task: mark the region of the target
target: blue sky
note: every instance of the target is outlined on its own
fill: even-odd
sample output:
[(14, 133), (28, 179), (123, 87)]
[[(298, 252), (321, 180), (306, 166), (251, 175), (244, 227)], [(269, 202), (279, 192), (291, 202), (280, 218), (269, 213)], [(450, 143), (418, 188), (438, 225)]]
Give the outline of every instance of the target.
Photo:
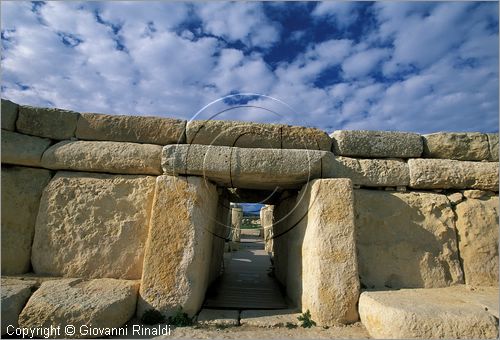
[(442, 131), (498, 131), (498, 4), (494, 2), (230, 2), (41, 2), (1, 1), (2, 70), (1, 87), (3, 97), (22, 104), (63, 108), (86, 112), (167, 116), (188, 119), (208, 104), (229, 94), (258, 93), (269, 97), (244, 96), (218, 101), (200, 113), (196, 118), (203, 119), (234, 105), (261, 106), (276, 113), (256, 108), (242, 107), (226, 111), (216, 118), (316, 126), (329, 132), (338, 129), (371, 129), (413, 131), (423, 133)]

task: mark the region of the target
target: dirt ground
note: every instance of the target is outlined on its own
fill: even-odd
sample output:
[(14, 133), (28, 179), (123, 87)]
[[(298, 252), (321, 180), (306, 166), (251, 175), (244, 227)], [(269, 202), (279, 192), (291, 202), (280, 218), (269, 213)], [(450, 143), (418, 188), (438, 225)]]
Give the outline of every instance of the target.
[(357, 323), (352, 325), (331, 327), (327, 329), (320, 327), (315, 327), (307, 329), (299, 327), (300, 328), (289, 329), (285, 327), (273, 328), (265, 328), (245, 326), (222, 328), (211, 327), (197, 328), (193, 327), (179, 328), (173, 330), (171, 336), (161, 337), (157, 338), (174, 339), (185, 339), (189, 338), (194, 339), (341, 339), (339, 338), (347, 339), (349, 338), (354, 339), (369, 338), (368, 333), (361, 323)]

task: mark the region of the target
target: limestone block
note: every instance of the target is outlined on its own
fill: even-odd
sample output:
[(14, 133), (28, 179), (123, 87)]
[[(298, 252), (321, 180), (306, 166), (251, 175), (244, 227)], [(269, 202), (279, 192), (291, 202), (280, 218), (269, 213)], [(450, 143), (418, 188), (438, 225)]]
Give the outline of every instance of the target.
[(16, 123), (18, 112), (18, 105), (10, 101), (5, 99), (1, 99), (1, 129), (4, 130), (15, 131)]
[(117, 175), (73, 172), (59, 172), (47, 186), (42, 197), (36, 227), (32, 250), (32, 264), (35, 273), (68, 277), (137, 279), (141, 278), (145, 242), (148, 234), (148, 226), (155, 184), (155, 177), (147, 176)]
[(80, 139), (98, 141), (110, 141), (139, 143), (156, 144), (163, 145), (181, 143), (185, 143), (185, 131), (186, 121), (177, 119), (154, 117), (122, 115), (113, 115), (90, 113), (82, 113), (78, 121), (76, 131), (76, 137)]
[(477, 160), (489, 160), (489, 148), (487, 136), (481, 133), (452, 133), (441, 132), (431, 134), (423, 135), (424, 147), (423, 157), (462, 160), (468, 160), (472, 161)]
[(198, 144), (218, 146), (224, 146), (246, 148), (270, 148), (279, 149), (281, 146), (281, 125), (275, 124), (266, 124), (243, 122), (234, 121), (204, 120), (194, 120), (187, 123), (186, 134), (187, 144)]
[(223, 268), (223, 264), (224, 258), (223, 258), (225, 243), (229, 236), (231, 231), (230, 222), (230, 202), (227, 197), (227, 191), (223, 190), (219, 195), (217, 210), (217, 215), (214, 228), (212, 252), (211, 257), (209, 282), (211, 283), (221, 275)]
[(9, 332), (12, 332), (14, 328), (18, 327), (18, 317), (32, 293), (35, 286), (35, 281), (27, 281), (16, 279), (7, 278), (3, 277), (1, 280), (1, 335), (7, 334), (7, 326), (11, 325), (12, 327), (9, 327)]
[(316, 150), (331, 151), (332, 141), (326, 132), (315, 128), (298, 126), (294, 126), (284, 125), (282, 128), (281, 138), (282, 142), (281, 147), (283, 149), (305, 149)]
[(234, 148), (222, 146), (190, 145), (168, 145), (163, 148), (162, 163), (163, 169), (166, 174), (203, 176), (223, 186), (244, 188), (273, 190), (277, 188), (297, 188), (309, 180), (320, 177), (324, 174), (330, 174), (327, 170), (331, 167), (330, 163), (334, 155), (330, 152), (315, 150), (267, 149)]
[(498, 286), (499, 274), (498, 236), (499, 206), (499, 198), (497, 196), (484, 199), (468, 199), (456, 206), (456, 213), (457, 217), (456, 226), (458, 233), (460, 256), (462, 259), (466, 283), (471, 285), (488, 286)]
[(307, 183), (297, 197), (298, 206), (293, 210), (291, 219), (292, 225), (297, 225), (288, 233), (288, 254), (287, 295), (299, 302), (298, 306), (302, 311), (310, 310), (313, 319), (320, 326), (354, 322), (358, 320), (358, 315), (356, 305), (359, 294), (359, 285), (355, 239), (353, 196), (352, 182), (348, 179), (320, 179)]
[(340, 178), (350, 178), (354, 184), (359, 185), (380, 187), (381, 186), (408, 186), (410, 181), (409, 170), (407, 163), (402, 160), (390, 159), (360, 159), (345, 157), (335, 157), (331, 171), (331, 177)]
[(333, 140), (333, 150), (336, 155), (360, 157), (381, 158), (403, 158), (420, 157), (422, 153), (423, 145), (422, 139), (420, 135), (414, 133), (404, 132), (376, 131), (356, 130), (338, 130), (333, 132), (330, 136)]
[(43, 190), (49, 181), (51, 177), (50, 171), (42, 169), (37, 169), (13, 166), (2, 166), (1, 177), (2, 186), (1, 195), (2, 212), (1, 221), (1, 265), (2, 275), (18, 274), (27, 273), (30, 269), (30, 265), (31, 247), (35, 230), (35, 222), (37, 217), (40, 199)]
[(458, 192), (451, 194), (447, 196), (449, 200), (452, 205), (455, 205), (461, 202), (464, 198), (463, 194), (461, 192)]
[(209, 120), (211, 121), (200, 120), (188, 122), (186, 131), (188, 144), (197, 144), (246, 148), (296, 149), (305, 149), (331, 151), (331, 140), (325, 132), (315, 128), (277, 124), (266, 124), (246, 122)]
[(290, 324), (293, 325), (298, 325), (298, 321), (297, 317), (301, 314), (296, 310), (292, 309), (285, 310), (242, 310), (240, 317), (240, 324), (243, 326), (268, 327), (285, 327)]
[(1, 138), (1, 155), (2, 163), (32, 166), (39, 167), (41, 164), (41, 159), (44, 152), (52, 142), (49, 139), (25, 135), (8, 131), (2, 131)]
[(71, 111), (58, 109), (46, 108), (42, 108), (20, 105), (18, 117), (16, 125), (19, 132), (26, 134), (49, 138), (57, 140), (63, 140), (73, 138), (75, 131), (79, 113)]
[(119, 142), (94, 141), (64, 141), (50, 147), (44, 154), (42, 158), (42, 166), (51, 169), (114, 173), (121, 174), (133, 174), (156, 175), (161, 174), (161, 146), (157, 145)]
[(454, 224), (454, 214), (450, 203), (445, 195), (431, 193), (413, 192), (402, 193), (373, 190), (355, 190), (356, 232), (359, 261), (359, 270), (361, 283), (367, 288), (383, 289), (392, 288), (421, 288), (442, 287), (463, 282), (463, 275), (459, 262)]
[[(81, 279), (66, 279), (47, 281), (43, 283), (30, 299), (19, 317), (19, 326), (27, 328), (61, 326), (61, 332), (57, 338), (89, 338), (104, 337), (97, 334), (85, 334), (89, 327), (102, 329), (120, 327), (126, 323), (134, 314), (137, 298), (139, 282), (135, 281), (104, 278), (86, 281)], [(76, 331), (74, 335), (65, 332), (65, 325), (73, 325)]]
[(238, 326), (239, 322), (238, 323), (239, 315), (239, 311), (235, 310), (226, 310), (206, 309), (202, 309), (199, 315), (198, 314), (197, 322), (203, 325), (224, 326)]
[(489, 160), (494, 161), (499, 161), (499, 134), (497, 133), (489, 133), (487, 134), (489, 147), (490, 152), (490, 156)]
[[(218, 195), (215, 185), (209, 183), (198, 177), (187, 177), (159, 176), (157, 179), (155, 197), (152, 212), (150, 230), (146, 246), (144, 263), (137, 314), (141, 316), (146, 310), (155, 309), (166, 315), (174, 314), (179, 306), (183, 306), (183, 311), (191, 315), (196, 314), (200, 308), (203, 301), (208, 283), (212, 249), (212, 233), (214, 228), (217, 210)], [(168, 260), (158, 254), (168, 254)], [(166, 214), (165, 207), (169, 207)]]
[(479, 199), (488, 198), (495, 195), (495, 193), (491, 191), (475, 190), (464, 190), (463, 192), (463, 196), (468, 199)]
[(476, 189), (498, 191), (499, 181), (498, 170), (499, 162), (476, 162), (438, 159), (409, 159), (408, 163), (410, 170), (410, 187), (418, 189)]
[[(489, 339), (498, 337), (498, 320), (482, 306), (471, 302), (474, 298), (467, 298), (475, 293), (464, 288), (450, 287), (446, 288), (424, 289), (407, 289), (395, 291), (362, 292), (359, 301), (359, 310), (361, 321), (373, 338), (387, 339), (391, 338), (400, 339), (418, 338), (425, 339), (445, 338), (452, 339), (471, 338), (475, 339), (482, 338)], [(491, 300), (498, 302), (498, 290), (489, 296)]]

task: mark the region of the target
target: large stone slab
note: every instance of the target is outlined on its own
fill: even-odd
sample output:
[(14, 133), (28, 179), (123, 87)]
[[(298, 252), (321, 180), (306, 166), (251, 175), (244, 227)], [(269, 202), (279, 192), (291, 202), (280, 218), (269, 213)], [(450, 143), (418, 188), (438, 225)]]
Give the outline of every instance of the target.
[(25, 135), (8, 131), (2, 131), (1, 138), (1, 157), (2, 163), (32, 166), (39, 167), (41, 164), (41, 159), (44, 152), (51, 144), (51, 140), (49, 139)]
[(76, 137), (80, 139), (98, 141), (109, 141), (124, 142), (141, 143), (165, 145), (179, 143), (185, 143), (185, 133), (186, 121), (177, 119), (154, 117), (122, 115), (113, 115), (90, 113), (83, 113), (78, 120), (76, 132)]
[(486, 286), (498, 286), (499, 274), (498, 236), (499, 206), (499, 198), (497, 196), (483, 199), (467, 199), (456, 206), (456, 213), (457, 217), (456, 226), (458, 233), (460, 256), (462, 259), (466, 283), (471, 285)]
[(198, 144), (218, 146), (225, 146), (245, 148), (297, 149), (305, 149), (331, 151), (331, 140), (325, 132), (314, 128), (297, 126), (293, 126), (278, 124), (266, 124), (246, 122), (209, 120), (211, 121), (195, 121), (188, 122), (186, 131), (188, 144)]
[(490, 152), (490, 156), (489, 160), (494, 161), (499, 161), (499, 134), (497, 133), (489, 133), (487, 134)]
[(203, 176), (223, 186), (244, 188), (273, 190), (277, 188), (298, 188), (309, 180), (329, 175), (333, 156), (332, 152), (313, 150), (260, 149), (236, 148), (221, 146), (191, 145), (168, 145), (163, 148), (162, 160), (163, 169), (166, 174), (183, 175), (194, 175)]
[(356, 233), (360, 279), (363, 287), (376, 289), (399, 288), (442, 287), (463, 282), (463, 275), (460, 267), (454, 223), (454, 213), (446, 196), (432, 193), (410, 192), (405, 193), (368, 190), (355, 190)]
[(3, 277), (1, 280), (1, 335), (5, 335), (7, 331), (12, 334), (16, 327), (18, 327), (18, 318), (21, 312), (32, 293), (35, 287), (35, 282), (16, 279), (12, 279)]
[[(40, 287), (31, 297), (19, 317), (19, 326), (26, 328), (49, 327), (60, 327), (60, 333), (51, 337), (57, 338), (103, 338), (106, 334), (87, 333), (90, 328), (103, 331), (107, 328), (115, 328), (123, 326), (134, 314), (136, 305), (139, 282), (128, 280), (105, 279), (85, 280), (79, 279), (66, 279), (46, 281)], [(73, 325), (75, 333), (67, 332), (67, 325)]]
[(487, 136), (481, 133), (440, 132), (431, 134), (423, 135), (424, 147), (423, 157), (436, 158), (477, 161), (489, 159), (489, 146)]
[(498, 192), (499, 183), (498, 166), (498, 162), (477, 162), (437, 159), (409, 159), (408, 163), (410, 170), (410, 186), (417, 189), (475, 189), (490, 190)]
[(361, 159), (345, 157), (335, 157), (332, 168), (332, 177), (341, 178), (350, 178), (354, 184), (360, 185), (377, 187), (382, 186), (408, 186), (410, 181), (409, 170), (407, 163), (402, 160), (390, 159)]
[(4, 130), (15, 131), (16, 123), (18, 112), (18, 105), (10, 101), (5, 99), (1, 99), (1, 129)]
[(26, 134), (49, 138), (57, 140), (63, 140), (73, 138), (75, 131), (79, 113), (71, 111), (58, 109), (46, 108), (42, 108), (20, 105), (18, 117), (16, 125), (19, 132)]
[[(348, 179), (317, 179), (305, 185), (297, 197), (297, 204), (290, 212), (292, 216), (287, 223), (291, 229), (287, 232), (287, 271), (286, 278), (287, 296), (295, 302), (302, 311), (310, 310), (312, 318), (320, 326), (329, 326), (340, 323), (351, 323), (359, 320), (356, 305), (359, 293), (359, 284), (356, 249), (352, 182)], [(276, 229), (274, 244), (281, 242)]]
[(42, 164), (45, 168), (61, 170), (68, 170), (100, 172), (123, 174), (133, 174), (156, 175), (161, 174), (161, 146), (157, 145), (119, 142), (94, 141), (63, 141), (50, 147), (44, 154), (42, 158)]
[(423, 144), (421, 136), (415, 133), (403, 132), (377, 131), (355, 130), (336, 130), (329, 136), (333, 138), (333, 150), (336, 155), (359, 157), (382, 158), (403, 158), (420, 157), (423, 149)]
[(35, 230), (35, 223), (38, 212), (40, 199), (43, 190), (51, 178), (51, 174), (49, 170), (12, 166), (2, 166), (1, 177), (2, 186), (1, 195), (2, 212), (1, 221), (1, 265), (2, 275), (17, 274), (27, 273), (30, 269), (30, 265), (31, 247)]
[[(365, 292), (361, 294), (359, 302), (359, 311), (361, 320), (371, 336), (375, 338), (386, 339), (393, 338), (397, 339), (414, 338), (428, 339), (439, 338), (455, 339), (468, 338), (482, 338), (489, 339), (498, 337), (498, 320), (479, 303), (474, 303), (474, 291), (468, 290), (463, 287), (455, 287), (428, 289), (407, 289), (396, 291)], [(498, 291), (488, 294), (491, 301), (498, 304)]]
[[(152, 212), (150, 230), (146, 247), (143, 271), (138, 306), (138, 315), (141, 316), (146, 310), (155, 309), (166, 315), (172, 315), (180, 307), (190, 315), (196, 314), (201, 306), (209, 280), (212, 249), (212, 234), (214, 229), (217, 210), (218, 195), (215, 185), (207, 182), (198, 177), (187, 177), (159, 176), (157, 179), (155, 197)], [(167, 260), (160, 254), (167, 254)]]
[(144, 248), (148, 232), (148, 226), (154, 191), (155, 177), (147, 176), (117, 175), (74, 172), (58, 172), (44, 190), (37, 219), (32, 251), (32, 262), (35, 273), (69, 277), (100, 278), (104, 277), (130, 279), (140, 279), (142, 272)]

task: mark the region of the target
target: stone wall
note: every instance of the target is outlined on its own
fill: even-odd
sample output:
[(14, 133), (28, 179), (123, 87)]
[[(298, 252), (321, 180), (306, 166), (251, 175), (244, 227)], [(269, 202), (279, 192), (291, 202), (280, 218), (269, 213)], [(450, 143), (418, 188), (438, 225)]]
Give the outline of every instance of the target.
[[(336, 322), (352, 322), (357, 316), (351, 304), (359, 283), (363, 289), (383, 289), (405, 287), (441, 287), (464, 282), (471, 285), (498, 285), (498, 134), (466, 133), (439, 133), (427, 135), (399, 132), (361, 131), (335, 131), (330, 136), (318, 129), (283, 125), (217, 121), (186, 121), (169, 118), (109, 115), (30, 107), (2, 100), (2, 275), (34, 274), (91, 280), (95, 279), (140, 280), (138, 314), (152, 307), (168, 315), (180, 305), (192, 315), (200, 308), (206, 288), (220, 273), (224, 240), (230, 236), (229, 203), (268, 199), (266, 203), (274, 205), (273, 216), (264, 225), (272, 227), (275, 274), (297, 305), (310, 309), (317, 320), (326, 325)], [(336, 305), (334, 315), (327, 316), (317, 303), (319, 298)], [(359, 271), (360, 281), (354, 280), (352, 275)], [(305, 263), (307, 270), (297, 275)], [(346, 178), (354, 190), (347, 189)], [(349, 268), (349, 275), (339, 278)]]

